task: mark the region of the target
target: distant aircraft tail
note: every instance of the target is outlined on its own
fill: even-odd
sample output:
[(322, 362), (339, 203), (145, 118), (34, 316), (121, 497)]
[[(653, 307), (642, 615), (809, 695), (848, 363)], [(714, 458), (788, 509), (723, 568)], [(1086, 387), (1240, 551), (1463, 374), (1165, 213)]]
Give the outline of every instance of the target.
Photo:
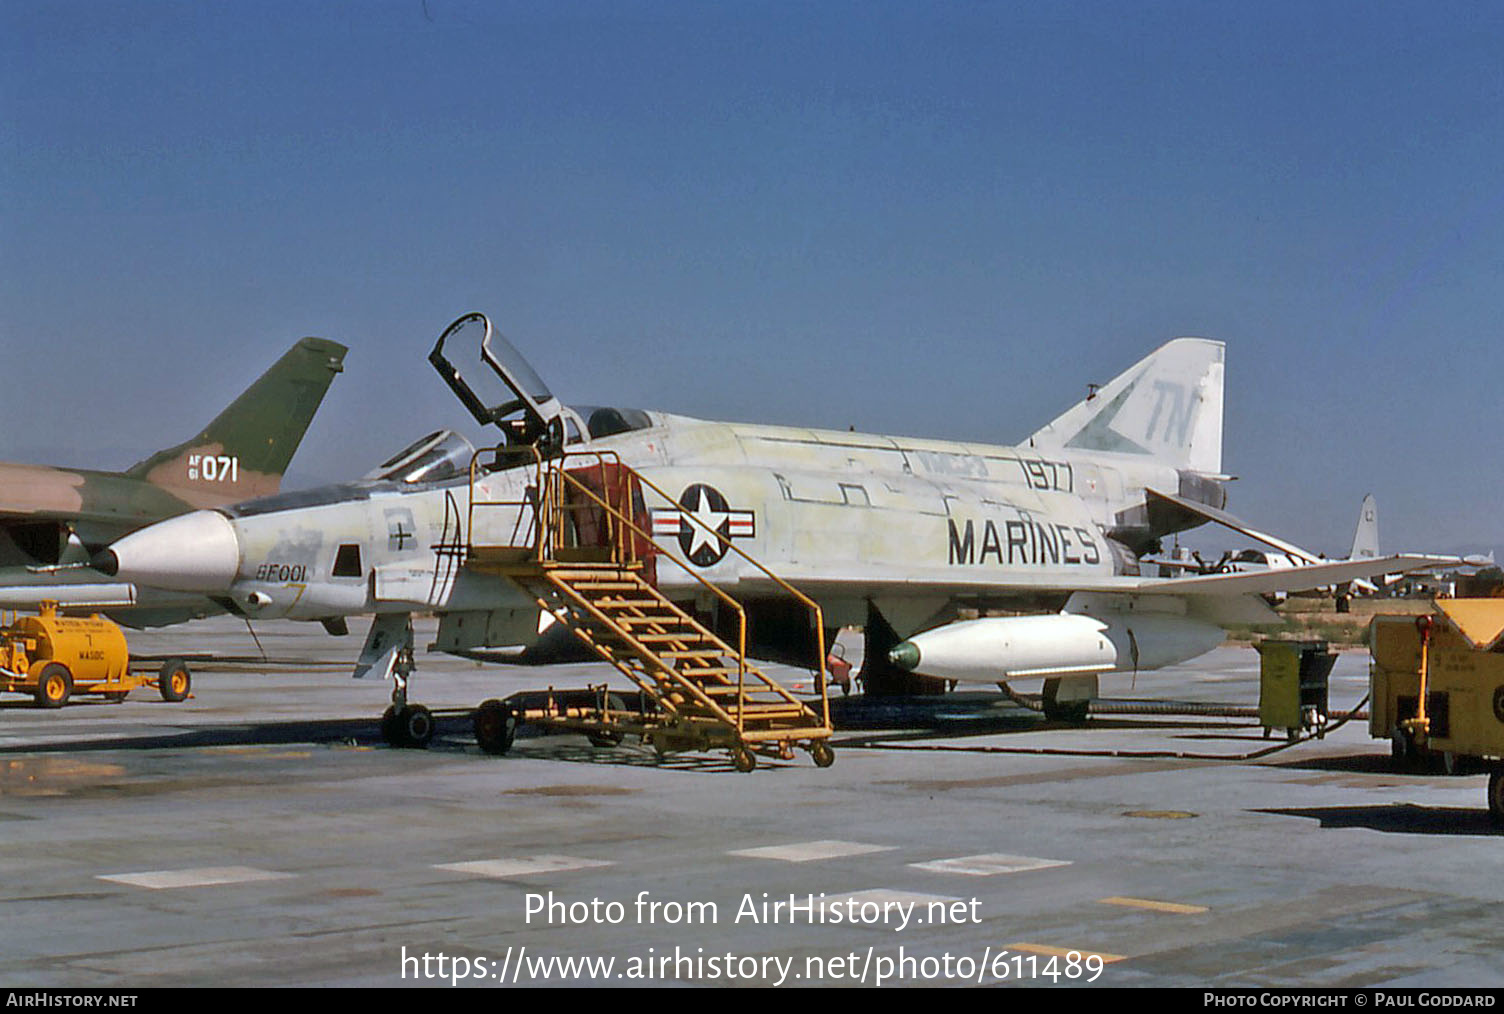
[(1189, 337), (1171, 340), (1031, 436), (1029, 444), (1041, 449), (1102, 451), (1149, 456), (1178, 468), (1210, 475), (1221, 475), (1224, 367), (1224, 344), (1218, 341)]
[(1348, 559), (1355, 560), (1376, 558), (1379, 554), (1379, 539), (1376, 500), (1372, 494), (1367, 494), (1362, 502), (1350, 553)]
[(162, 486), (196, 506), (213, 506), (277, 492), (286, 469), (335, 375), (340, 372), (347, 347), (330, 340), (308, 337), (301, 339), (192, 440), (158, 452), (127, 470), (126, 475)]

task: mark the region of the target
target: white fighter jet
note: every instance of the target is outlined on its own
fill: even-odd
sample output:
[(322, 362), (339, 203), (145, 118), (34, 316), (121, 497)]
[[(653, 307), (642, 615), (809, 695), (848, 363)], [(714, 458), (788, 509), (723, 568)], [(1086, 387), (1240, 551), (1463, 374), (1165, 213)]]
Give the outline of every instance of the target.
[[(322, 620), (376, 613), (360, 668), (391, 671), (410, 637), (412, 611), (437, 613), (439, 649), (472, 655), (538, 638), (541, 612), (566, 609), (497, 563), (508, 546), (519, 560), (537, 540), (550, 461), (597, 493), (630, 475), (626, 508), (643, 540), (644, 579), (689, 614), (715, 613), (712, 585), (746, 611), (749, 654), (785, 660), (807, 647), (826, 647), (842, 625), (864, 627), (867, 693), (924, 690), (955, 681), (989, 684), (1043, 679), (1047, 711), (1056, 717), (1083, 718), (1101, 675), (1154, 669), (1196, 657), (1222, 642), (1224, 622), (1278, 622), (1261, 596), (1436, 565), (1442, 558), (1395, 555), (1266, 572), (1158, 578), (1139, 574), (1139, 556), (1157, 550), (1163, 537), (1210, 521), (1252, 531), (1226, 513), (1222, 456), (1224, 345), (1201, 338), (1178, 338), (1163, 345), (1018, 445), (1006, 446), (708, 421), (631, 408), (566, 408), (480, 313), (452, 323), (428, 357), (478, 421), (503, 430), (504, 446), (478, 454), (458, 433), (432, 433), (364, 480), (195, 512), (129, 535), (95, 556), (94, 566), (139, 585), (204, 593), (249, 617)], [(814, 630), (786, 601), (780, 579), (819, 602), (822, 629)], [(574, 518), (570, 544), (582, 560), (605, 519)], [(396, 705), (408, 708), (401, 678)]]

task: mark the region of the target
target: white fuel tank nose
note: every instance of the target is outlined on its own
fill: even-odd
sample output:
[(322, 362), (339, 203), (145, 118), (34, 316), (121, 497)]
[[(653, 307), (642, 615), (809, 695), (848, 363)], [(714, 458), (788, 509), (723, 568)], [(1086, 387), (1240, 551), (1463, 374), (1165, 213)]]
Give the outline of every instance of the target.
[(227, 517), (213, 510), (200, 510), (163, 521), (126, 536), (95, 555), (91, 562), (98, 569), (121, 580), (155, 588), (211, 593), (227, 590), (236, 578), (240, 562), (240, 546), (233, 526)]

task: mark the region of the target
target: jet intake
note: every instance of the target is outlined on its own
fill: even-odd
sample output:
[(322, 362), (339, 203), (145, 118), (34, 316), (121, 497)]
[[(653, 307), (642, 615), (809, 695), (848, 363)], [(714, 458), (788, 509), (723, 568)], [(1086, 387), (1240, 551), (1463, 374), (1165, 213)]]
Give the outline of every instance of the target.
[(1219, 645), (1224, 635), (1220, 627), (1182, 616), (1134, 612), (1105, 614), (1101, 617), (1068, 613), (1007, 617), (989, 617), (952, 623), (916, 635), (892, 649), (888, 660), (902, 669), (948, 680), (991, 683), (1021, 679), (1159, 668), (1192, 659)]

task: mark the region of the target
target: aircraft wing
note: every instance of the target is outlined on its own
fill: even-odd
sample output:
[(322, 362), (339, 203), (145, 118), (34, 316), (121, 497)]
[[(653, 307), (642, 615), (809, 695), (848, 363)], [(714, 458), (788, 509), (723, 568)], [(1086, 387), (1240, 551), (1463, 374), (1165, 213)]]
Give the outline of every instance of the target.
[[(1151, 500), (1158, 500), (1207, 520), (1221, 525), (1289, 555), (1293, 558), (1316, 564), (1323, 562), (1320, 557), (1275, 536), (1256, 529), (1228, 513), (1182, 497), (1147, 488), (1146, 492)], [(1317, 586), (1333, 583), (1332, 581), (1322, 581)]]
[[(1097, 592), (1195, 596), (1231, 596), (1303, 591), (1387, 573), (1395, 573), (1455, 565), (1457, 558), (1419, 554), (1395, 555), (1361, 560), (1319, 563), (1301, 567), (1169, 578), (1142, 576), (1031, 574), (1012, 569), (988, 578), (974, 569), (943, 568), (906, 572), (900, 576), (885, 568), (824, 569), (803, 571), (784, 567), (779, 576), (807, 593), (831, 594), (843, 591), (856, 595), (964, 595), (980, 597), (1058, 593)], [(743, 588), (775, 590), (775, 582), (758, 574), (741, 578)]]
[(1307, 566), (1252, 572), (1216, 574), (1164, 579), (1141, 579), (1136, 591), (1149, 594), (1210, 595), (1262, 594), (1305, 591), (1387, 573), (1398, 573), (1441, 566), (1451, 566), (1457, 558), (1417, 554), (1396, 554), (1388, 556), (1352, 561), (1317, 563)]

